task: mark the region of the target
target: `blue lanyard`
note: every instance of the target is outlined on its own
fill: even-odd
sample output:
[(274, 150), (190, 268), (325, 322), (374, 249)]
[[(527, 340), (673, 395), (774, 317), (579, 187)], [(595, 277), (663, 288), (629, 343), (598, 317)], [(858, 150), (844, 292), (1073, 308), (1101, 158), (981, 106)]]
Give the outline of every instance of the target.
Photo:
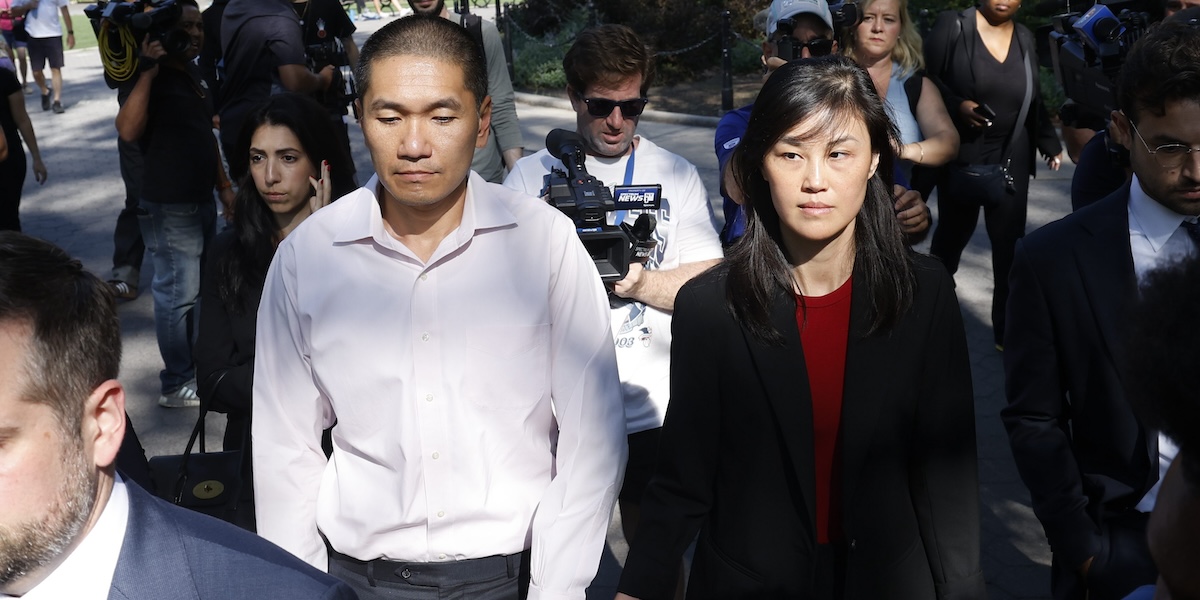
[[(623, 185), (628, 186), (632, 184), (635, 160), (635, 148), (631, 145), (630, 153), (625, 172)], [(614, 216), (614, 225), (619, 225), (624, 222), (628, 210), (618, 210)]]

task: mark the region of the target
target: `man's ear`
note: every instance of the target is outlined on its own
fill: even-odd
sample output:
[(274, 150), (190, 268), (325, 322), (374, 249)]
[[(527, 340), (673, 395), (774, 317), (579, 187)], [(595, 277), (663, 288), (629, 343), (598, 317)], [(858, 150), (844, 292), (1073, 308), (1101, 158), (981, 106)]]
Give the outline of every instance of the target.
[(479, 110), (479, 128), (475, 147), (480, 149), (486, 147), (490, 130), (490, 123), (492, 115), (492, 100), (490, 95), (484, 97)]
[(100, 469), (106, 469), (114, 464), (125, 433), (126, 418), (125, 407), (125, 394), (122, 386), (117, 380), (107, 380), (95, 388), (89, 396), (85, 404), (81, 429), (83, 440), (91, 455), (95, 466)]
[(1113, 110), (1110, 116), (1109, 134), (1113, 141), (1119, 144), (1128, 150), (1133, 151), (1132, 137), (1133, 135), (1128, 117), (1121, 111)]

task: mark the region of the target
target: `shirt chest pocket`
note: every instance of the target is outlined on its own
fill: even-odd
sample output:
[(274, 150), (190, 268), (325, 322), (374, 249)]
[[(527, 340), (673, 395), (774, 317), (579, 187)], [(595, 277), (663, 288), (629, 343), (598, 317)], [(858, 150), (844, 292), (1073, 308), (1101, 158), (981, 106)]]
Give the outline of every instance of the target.
[(550, 394), (550, 324), (533, 325), (493, 326), (479, 327), (470, 331), (464, 345), (464, 354), (462, 358), (463, 376), (460, 389), (468, 401), (481, 408), (497, 410), (528, 409)]

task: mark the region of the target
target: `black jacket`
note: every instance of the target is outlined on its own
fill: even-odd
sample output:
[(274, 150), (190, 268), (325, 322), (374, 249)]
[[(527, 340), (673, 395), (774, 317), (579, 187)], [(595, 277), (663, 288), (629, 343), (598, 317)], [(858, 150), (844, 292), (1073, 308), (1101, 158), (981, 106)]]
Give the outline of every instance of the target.
[[(678, 295), (672, 324), (671, 399), (663, 429), (656, 472), (642, 500), (638, 535), (628, 555), (619, 590), (642, 599), (665, 598), (674, 585), (680, 556), (699, 530), (687, 598), (817, 598), (818, 580), (830, 579), (816, 543), (812, 403), (793, 299), (781, 295), (772, 307), (771, 320), (787, 341), (782, 347), (768, 345), (749, 335), (726, 310), (724, 268), (719, 267), (687, 283)], [(863, 336), (869, 301), (868, 288), (855, 271), (841, 423), (842, 507), (846, 560), (845, 599), (985, 598), (980, 562), (979, 498), (971, 376), (962, 321), (950, 278), (941, 264), (919, 256), (914, 307), (889, 331)]]

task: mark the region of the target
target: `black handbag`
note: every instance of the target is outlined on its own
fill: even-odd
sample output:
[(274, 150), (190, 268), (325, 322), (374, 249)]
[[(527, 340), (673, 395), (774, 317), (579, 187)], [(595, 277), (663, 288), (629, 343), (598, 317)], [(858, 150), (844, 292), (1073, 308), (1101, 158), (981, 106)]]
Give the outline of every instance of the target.
[(947, 168), (943, 176), (952, 189), (961, 190), (966, 189), (983, 191), (988, 190), (998, 191), (1002, 189), (1009, 194), (1016, 193), (1015, 182), (1009, 170), (1011, 160), (1007, 159), (1003, 164), (962, 164), (952, 165)]
[[(174, 504), (230, 522), (235, 521), (243, 480), (244, 451), (240, 449), (234, 451), (206, 452), (204, 434), (207, 405), (203, 402), (198, 419), (182, 455), (155, 456), (148, 461), (151, 479), (157, 496)], [(198, 438), (200, 451), (192, 453)], [(225, 377), (223, 371), (217, 383)]]

